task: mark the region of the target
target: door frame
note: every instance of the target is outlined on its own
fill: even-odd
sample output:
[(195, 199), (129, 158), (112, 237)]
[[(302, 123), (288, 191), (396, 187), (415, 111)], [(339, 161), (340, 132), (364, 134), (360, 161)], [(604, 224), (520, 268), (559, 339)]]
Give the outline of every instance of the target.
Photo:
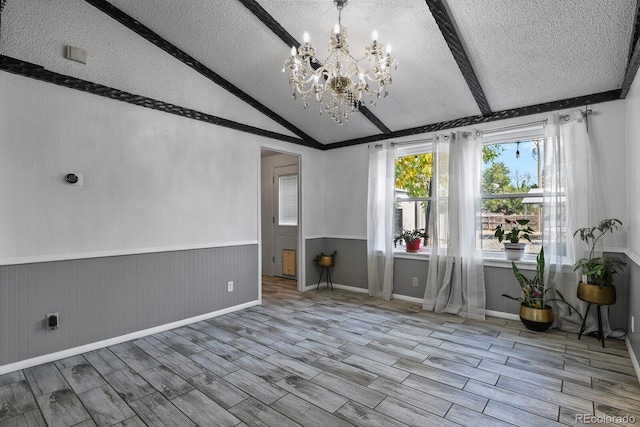
[(303, 261), (305, 258), (305, 248), (303, 244), (304, 227), (302, 198), (304, 189), (303, 185), (302, 172), (303, 155), (299, 152), (289, 151), (264, 145), (260, 145), (260, 154), (258, 157), (258, 189), (257, 193), (258, 201), (258, 217), (257, 221), (258, 227), (258, 282), (259, 286), (258, 293), (258, 299), (262, 304), (262, 269), (263, 265), (262, 250), (263, 245), (262, 228), (262, 219), (263, 215), (262, 208), (262, 152), (266, 151), (295, 156), (297, 160), (298, 190), (298, 229), (297, 234), (298, 250), (296, 251), (297, 275), (297, 290), (303, 292), (306, 274), (306, 270)]

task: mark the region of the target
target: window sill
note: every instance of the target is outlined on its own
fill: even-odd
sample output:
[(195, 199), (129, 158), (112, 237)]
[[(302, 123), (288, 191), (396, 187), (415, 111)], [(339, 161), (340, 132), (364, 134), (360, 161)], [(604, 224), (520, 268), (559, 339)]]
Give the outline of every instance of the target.
[[(507, 260), (503, 252), (484, 251), (483, 254), (483, 266), (488, 267), (512, 269), (511, 260)], [(430, 248), (421, 248), (419, 252), (412, 253), (406, 252), (405, 248), (395, 248), (393, 255), (398, 259), (406, 259), (428, 261), (431, 254)], [(525, 254), (523, 259), (516, 261), (517, 267), (522, 270), (536, 270), (536, 254)], [(572, 266), (566, 262), (562, 267), (562, 272), (569, 272), (573, 271)]]

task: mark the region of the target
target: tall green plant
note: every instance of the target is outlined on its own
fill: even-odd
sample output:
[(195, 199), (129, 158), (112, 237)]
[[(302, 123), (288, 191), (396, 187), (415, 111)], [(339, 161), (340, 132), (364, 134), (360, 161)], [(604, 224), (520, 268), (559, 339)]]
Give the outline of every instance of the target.
[[(545, 308), (547, 302), (552, 301), (563, 301), (569, 308), (570, 315), (572, 306), (567, 302), (562, 294), (559, 290), (552, 288), (547, 288), (544, 279), (545, 262), (544, 255), (544, 248), (542, 248), (536, 259), (536, 273), (531, 279), (522, 274), (514, 262), (512, 262), (512, 269), (521, 289), (522, 293), (522, 297), (512, 297), (506, 294), (502, 294), (502, 296), (518, 301), (527, 307), (540, 309)], [(547, 292), (555, 293), (558, 298), (551, 298), (547, 299)]]

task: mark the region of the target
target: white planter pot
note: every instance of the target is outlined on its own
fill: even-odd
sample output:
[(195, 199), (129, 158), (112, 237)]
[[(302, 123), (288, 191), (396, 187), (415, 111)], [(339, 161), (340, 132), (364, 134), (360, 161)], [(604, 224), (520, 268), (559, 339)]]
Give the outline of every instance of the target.
[(513, 243), (505, 242), (504, 244), (505, 250), (505, 254), (507, 259), (513, 261), (519, 260), (524, 256), (525, 248), (526, 244), (522, 243)]

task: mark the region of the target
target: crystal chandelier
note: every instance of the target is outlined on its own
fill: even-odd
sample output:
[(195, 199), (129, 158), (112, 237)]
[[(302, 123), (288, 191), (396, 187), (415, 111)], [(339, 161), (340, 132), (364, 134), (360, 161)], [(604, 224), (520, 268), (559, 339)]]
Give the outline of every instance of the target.
[[(392, 46), (377, 42), (377, 30), (372, 33), (373, 42), (365, 48), (365, 56), (358, 61), (350, 54), (346, 28), (341, 25), (341, 11), (349, 0), (334, 0), (339, 13), (339, 19), (330, 36), (329, 56), (323, 64), (316, 58), (314, 46), (309, 43), (309, 34), (304, 32), (304, 43), (297, 50), (294, 45), (291, 49), (291, 56), (285, 61), (283, 72), (289, 69), (289, 85), (293, 88), (292, 99), (297, 99), (299, 94), (302, 99), (304, 109), (308, 108), (308, 99), (313, 96), (320, 105), (320, 114), (322, 114), (322, 104), (324, 104), (324, 109), (340, 126), (349, 119), (349, 114), (358, 111), (359, 104), (365, 101), (364, 96), (377, 98), (388, 96), (388, 87), (391, 83), (391, 67), (397, 67), (395, 58), (390, 54)], [(358, 63), (365, 59), (369, 60), (366, 69)], [(370, 104), (375, 106), (375, 101), (371, 99)]]

